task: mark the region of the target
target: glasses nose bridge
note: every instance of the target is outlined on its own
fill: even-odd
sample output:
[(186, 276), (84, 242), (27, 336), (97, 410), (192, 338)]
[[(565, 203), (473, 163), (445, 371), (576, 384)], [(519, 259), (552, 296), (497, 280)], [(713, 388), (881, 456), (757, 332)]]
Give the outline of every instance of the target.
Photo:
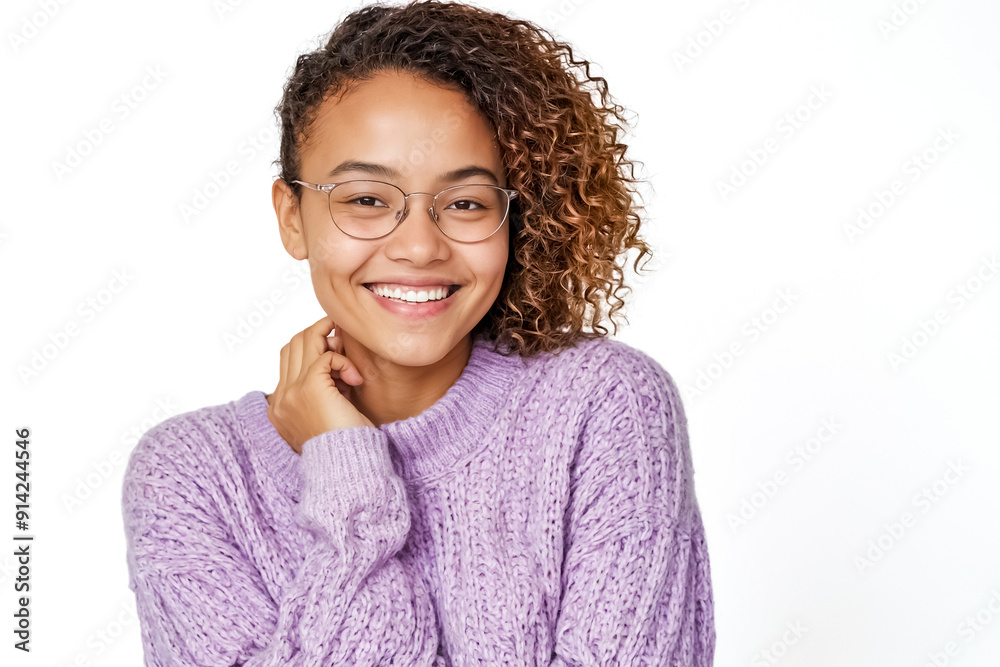
[(431, 218), (436, 224), (438, 221), (438, 216), (435, 207), (437, 194), (422, 192), (412, 192), (414, 193), (404, 194), (403, 197), (404, 202), (403, 209), (400, 215), (399, 224), (407, 217), (409, 210), (409, 199), (411, 196), (424, 195), (432, 197), (431, 205), (427, 210)]

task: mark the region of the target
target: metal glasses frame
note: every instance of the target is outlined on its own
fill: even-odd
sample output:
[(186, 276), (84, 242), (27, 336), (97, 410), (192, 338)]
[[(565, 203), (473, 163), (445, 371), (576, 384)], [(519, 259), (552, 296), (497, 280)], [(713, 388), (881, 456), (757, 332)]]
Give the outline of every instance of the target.
[[(476, 243), (486, 240), (496, 233), (507, 219), (510, 211), (510, 202), (518, 196), (517, 191), (488, 184), (466, 184), (450, 187), (443, 190), (436, 195), (430, 193), (416, 192), (406, 194), (397, 186), (391, 183), (369, 179), (354, 179), (338, 183), (318, 184), (297, 180), (291, 181), (313, 190), (324, 192), (328, 195), (328, 211), (335, 225), (346, 235), (363, 240), (372, 240), (382, 238), (393, 232), (407, 216), (409, 211), (408, 202), (409, 197), (416, 195), (422, 195), (433, 196), (433, 204), (427, 209), (431, 218), (441, 233), (451, 240), (462, 243)], [(374, 237), (361, 237), (348, 233), (340, 227), (333, 215), (331, 205), (331, 193), (337, 186), (352, 182), (373, 182), (393, 187), (403, 195), (404, 205), (402, 212), (396, 212), (397, 220), (391, 229), (384, 234)], [(438, 224), (439, 217), (435, 207), (437, 198), (447, 191), (470, 186), (491, 187), (504, 192), (507, 196), (507, 204), (503, 217), (495, 230), (485, 237), (476, 241), (461, 241), (450, 236), (442, 230)]]

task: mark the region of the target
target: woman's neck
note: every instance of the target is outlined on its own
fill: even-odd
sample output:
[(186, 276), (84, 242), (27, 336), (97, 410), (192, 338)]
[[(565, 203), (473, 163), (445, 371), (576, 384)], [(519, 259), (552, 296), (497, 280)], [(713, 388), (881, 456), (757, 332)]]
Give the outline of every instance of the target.
[(472, 347), (471, 337), (467, 336), (437, 363), (427, 366), (405, 366), (377, 356), (353, 340), (345, 337), (344, 344), (346, 356), (354, 362), (364, 379), (361, 385), (351, 387), (350, 399), (354, 406), (376, 426), (416, 416), (437, 402), (461, 376), (470, 358)]

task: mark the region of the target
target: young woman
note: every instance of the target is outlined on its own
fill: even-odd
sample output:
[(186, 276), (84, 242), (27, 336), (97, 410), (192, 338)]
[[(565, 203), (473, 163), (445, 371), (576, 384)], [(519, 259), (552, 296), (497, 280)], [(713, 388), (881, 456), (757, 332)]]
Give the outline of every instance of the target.
[(270, 395), (255, 390), (232, 402), (175, 416), (146, 432), (129, 460), (123, 495), (128, 561), (148, 665), (649, 665), (706, 666), (712, 663), (715, 639), (708, 553), (696, 497), (684, 414), (674, 381), (651, 356), (607, 337), (602, 323), (622, 307), (622, 259), (629, 249), (646, 256), (625, 147), (619, 140), (622, 110), (570, 49), (530, 23), (456, 3), (420, 2), (398, 7), (370, 6), (348, 15), (323, 48), (299, 58), (277, 110), (281, 123), (280, 175), (272, 195), (284, 247), (294, 258), (309, 261), (316, 297), (327, 315), (281, 348), (279, 384)]

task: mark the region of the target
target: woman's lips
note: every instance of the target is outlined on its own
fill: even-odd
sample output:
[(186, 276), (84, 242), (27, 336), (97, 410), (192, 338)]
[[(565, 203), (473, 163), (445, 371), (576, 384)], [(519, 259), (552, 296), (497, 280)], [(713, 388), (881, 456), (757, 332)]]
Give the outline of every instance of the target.
[(445, 290), (446, 296), (450, 296), (460, 288), (460, 285), (443, 283), (423, 285), (413, 285), (402, 283), (377, 282), (363, 284), (364, 287), (376, 293), (376, 286), (391, 293), (399, 292), (404, 295), (412, 291), (416, 296), (421, 292), (432, 293), (437, 294), (441, 289)]
[[(421, 319), (432, 318), (446, 311), (454, 300), (454, 296), (461, 288), (457, 286), (451, 286), (448, 294), (445, 298), (433, 301), (415, 302), (409, 302), (381, 296), (373, 291), (369, 286), (365, 284), (365, 291), (372, 295), (376, 302), (388, 311), (394, 314), (406, 317)], [(413, 289), (414, 292), (419, 292), (419, 289)]]

